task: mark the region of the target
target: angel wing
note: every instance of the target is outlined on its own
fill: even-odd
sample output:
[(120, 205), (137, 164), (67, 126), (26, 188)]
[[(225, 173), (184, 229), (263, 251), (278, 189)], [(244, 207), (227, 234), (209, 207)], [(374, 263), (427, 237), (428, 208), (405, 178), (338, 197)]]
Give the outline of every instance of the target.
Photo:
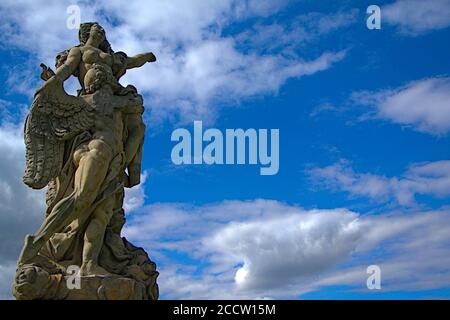
[(64, 90), (62, 82), (53, 77), (45, 83), (43, 87), (36, 93), (29, 113), (25, 123), (24, 134), (26, 149), (26, 168), (23, 180), (25, 184), (34, 189), (43, 189), (50, 181), (58, 176), (63, 166), (65, 141), (71, 139), (82, 132), (88, 130), (93, 126), (94, 120), (94, 109), (81, 98), (69, 95)]

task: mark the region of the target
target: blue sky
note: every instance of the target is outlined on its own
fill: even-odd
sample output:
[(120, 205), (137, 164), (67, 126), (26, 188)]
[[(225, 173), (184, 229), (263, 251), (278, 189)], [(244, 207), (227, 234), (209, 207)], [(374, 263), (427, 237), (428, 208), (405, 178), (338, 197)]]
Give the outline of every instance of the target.
[[(1, 297), (9, 297), (8, 289), (16, 258), (24, 234), (34, 232), (42, 216), (42, 193), (26, 189), (19, 181), (23, 170), (22, 120), (34, 91), (39, 85), (39, 62), (51, 65), (57, 52), (77, 44), (76, 31), (66, 28), (67, 5), (79, 3), (82, 21), (98, 20), (104, 27), (114, 50), (132, 54), (151, 50), (159, 57), (156, 63), (128, 73), (122, 83), (134, 83), (145, 97), (147, 130), (143, 164), (145, 182), (127, 194), (126, 206), (128, 223), (124, 235), (148, 251), (159, 267), (162, 298), (398, 299), (449, 298), (450, 278), (450, 139), (450, 0), (344, 1), (250, 1), (218, 1), (134, 1), (125, 8), (122, 1), (69, 2), (59, 1), (47, 9), (38, 11), (40, 1), (3, 1), (0, 7), (2, 16), (0, 53), (2, 64), (0, 96), (1, 136), (1, 202), (4, 208), (0, 222), (2, 246), (0, 267)], [(193, 120), (202, 120), (204, 128), (280, 129), (280, 169), (277, 175), (261, 176), (256, 165), (196, 165), (174, 166), (170, 157), (174, 143), (169, 138), (176, 127), (193, 130)], [(382, 290), (368, 290), (366, 267), (379, 264), (382, 274)], [(381, 6), (381, 30), (368, 30), (366, 9), (371, 3)], [(78, 84), (71, 82), (65, 88), (72, 93)]]

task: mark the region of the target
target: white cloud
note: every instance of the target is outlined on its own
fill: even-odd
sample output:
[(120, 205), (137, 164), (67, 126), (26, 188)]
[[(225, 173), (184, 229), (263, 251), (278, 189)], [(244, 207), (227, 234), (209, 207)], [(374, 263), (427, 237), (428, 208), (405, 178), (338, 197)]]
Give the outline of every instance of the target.
[(450, 0), (429, 0), (425, 1), (421, 0), (398, 0), (393, 3), (386, 5), (382, 7), (382, 19), (387, 21), (390, 24), (397, 25), (403, 34), (412, 35), (417, 35), (434, 30), (446, 28), (450, 25)]
[(295, 52), (295, 50), (305, 50), (306, 46), (310, 44), (314, 41), (326, 36), (332, 35), (334, 31), (341, 30), (357, 22), (359, 11), (358, 9), (353, 9), (348, 11), (344, 11), (328, 14), (316, 12), (312, 12), (300, 15), (296, 17), (288, 23), (281, 24), (277, 22), (268, 24), (258, 23), (236, 35), (235, 39), (239, 45), (244, 45), (249, 46), (260, 52), (268, 52), (272, 53), (279, 52)]
[(141, 175), (140, 184), (130, 189), (131, 188), (125, 188), (125, 194), (123, 207), (126, 213), (127, 212), (132, 212), (132, 211), (142, 207), (144, 204), (145, 200), (145, 196), (144, 185), (146, 181), (148, 176), (148, 172), (144, 171)]
[[(417, 290), (448, 287), (450, 283), (444, 276), (449, 274), (448, 263), (450, 236), (450, 211), (446, 209), (432, 212), (408, 213), (395, 212), (371, 216), (363, 216), (344, 209), (322, 210), (308, 210), (274, 201), (260, 199), (252, 201), (225, 201), (220, 203), (195, 206), (184, 204), (158, 204), (144, 207), (140, 213), (132, 216), (126, 228), (126, 236), (145, 247), (160, 266), (160, 287), (166, 298), (205, 299), (250, 299), (259, 297), (276, 298), (294, 298), (329, 285), (343, 285), (356, 290), (366, 290), (367, 266), (374, 264), (381, 265), (383, 278), (383, 290)], [(178, 255), (189, 258), (183, 265), (169, 257)]]
[(331, 14), (311, 13), (307, 14), (299, 19), (299, 22), (303, 23), (313, 29), (313, 34), (319, 36), (350, 26), (358, 21), (359, 9), (355, 8), (347, 11), (340, 11), (336, 13)]
[(358, 92), (353, 94), (353, 100), (360, 104), (374, 107), (376, 111), (375, 117), (389, 120), (395, 123), (412, 127), (417, 130), (435, 135), (440, 135), (447, 134), (450, 130), (450, 77), (439, 77), (437, 78), (430, 78), (411, 82), (405, 86), (392, 90), (384, 90), (377, 92)]
[[(159, 59), (156, 63), (128, 73), (122, 82), (135, 84), (146, 97), (146, 104), (151, 107), (153, 119), (191, 120), (199, 117), (206, 121), (214, 119), (219, 106), (238, 104), (243, 100), (256, 96), (276, 93), (286, 80), (312, 74), (327, 69), (346, 56), (344, 52), (325, 52), (309, 60), (294, 53), (286, 54), (279, 53), (261, 54), (258, 47), (247, 44), (244, 51), (234, 36), (224, 34), (224, 29), (236, 22), (241, 22), (253, 17), (264, 18), (275, 14), (286, 6), (287, 1), (266, 0), (262, 3), (258, 1), (238, 1), (234, 0), (214, 1), (195, 0), (191, 1), (133, 1), (124, 6), (122, 1), (98, 1), (90, 3), (79, 2), (83, 21), (97, 20), (105, 26), (108, 37), (114, 49), (132, 54), (153, 50)], [(55, 53), (77, 44), (76, 30), (67, 30), (66, 25), (66, 7), (73, 1), (52, 1), (51, 5), (42, 1), (7, 1), (0, 3), (0, 13), (4, 18), (0, 31), (2, 42), (27, 50), (32, 54), (31, 60), (37, 65), (36, 58), (52, 66)], [(36, 84), (30, 83), (29, 79), (36, 79), (37, 71), (29, 68), (11, 73), (11, 84), (20, 84), (21, 92), (32, 92)], [(314, 32), (327, 33), (346, 24), (347, 15), (342, 13), (343, 18), (334, 20), (321, 16), (319, 25), (314, 28)], [(308, 23), (316, 23), (316, 19), (310, 19)], [(23, 88), (25, 83), (29, 89)]]
[(306, 277), (315, 275), (334, 267), (336, 263), (340, 262), (350, 257), (362, 235), (362, 231), (357, 220), (357, 215), (345, 210), (331, 210), (329, 211), (314, 211), (306, 213), (299, 212), (291, 215), (238, 223), (230, 223), (215, 234), (205, 239), (205, 246), (218, 257), (212, 259), (225, 260), (229, 261), (227, 268), (232, 268), (234, 262), (243, 264), (236, 272), (236, 277), (239, 277), (238, 289), (252, 289), (277, 290)]
[(326, 167), (309, 169), (308, 172), (314, 182), (318, 185), (335, 190), (348, 192), (355, 197), (366, 197), (381, 202), (394, 201), (401, 205), (411, 206), (416, 204), (415, 197), (418, 195), (427, 195), (437, 197), (444, 197), (450, 195), (450, 160), (445, 160), (426, 163), (419, 163), (411, 165), (400, 177), (389, 177), (367, 173), (360, 173), (356, 172), (352, 169), (347, 161), (344, 160)]

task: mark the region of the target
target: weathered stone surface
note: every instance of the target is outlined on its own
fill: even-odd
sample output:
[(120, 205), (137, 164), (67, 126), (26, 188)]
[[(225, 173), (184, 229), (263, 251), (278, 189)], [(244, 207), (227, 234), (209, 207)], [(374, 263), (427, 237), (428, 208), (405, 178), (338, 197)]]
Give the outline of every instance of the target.
[[(158, 299), (158, 292), (156, 267), (143, 249), (134, 246), (120, 235), (125, 222), (125, 213), (123, 209), (124, 187), (131, 188), (140, 183), (142, 150), (145, 128), (141, 115), (144, 111), (143, 100), (134, 86), (123, 87), (118, 81), (128, 69), (139, 67), (156, 60), (152, 52), (129, 57), (124, 52), (113, 52), (99, 23), (83, 23), (80, 27), (79, 36), (80, 44), (58, 54), (56, 58), (56, 72), (42, 64), (41, 77), (46, 83), (37, 91), (25, 124), (26, 168), (23, 180), (30, 188), (39, 189), (47, 187), (46, 202), (48, 206), (43, 224), (35, 234), (27, 236), (18, 263), (17, 275), (13, 287), (13, 292), (17, 299)], [(68, 289), (67, 284), (67, 270), (78, 266), (82, 289)], [(77, 96), (67, 95), (62, 84), (72, 75), (79, 79), (80, 89)]]
[(59, 300), (133, 300), (156, 299), (158, 296), (157, 287), (153, 288), (154, 292), (151, 292), (143, 283), (130, 278), (112, 275), (110, 276), (81, 276), (79, 280), (79, 286), (75, 288), (71, 288), (72, 278), (59, 274), (50, 275), (47, 271), (39, 267), (33, 266), (22, 267), (19, 273), (19, 278), (15, 283), (13, 290), (14, 294), (18, 300), (30, 300), (34, 299)]

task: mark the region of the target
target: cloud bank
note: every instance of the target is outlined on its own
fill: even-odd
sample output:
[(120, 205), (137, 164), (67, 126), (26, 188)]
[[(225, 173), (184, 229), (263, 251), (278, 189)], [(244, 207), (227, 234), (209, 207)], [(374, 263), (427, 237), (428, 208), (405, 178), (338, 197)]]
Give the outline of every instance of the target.
[[(201, 206), (194, 206), (186, 204), (156, 204), (143, 207), (128, 223), (126, 235), (141, 245), (151, 249), (149, 253), (162, 263), (160, 285), (167, 294), (166, 298), (200, 299), (225, 298), (297, 298), (306, 293), (331, 285), (341, 285), (353, 290), (366, 292), (367, 267), (374, 264), (379, 265), (383, 274), (383, 290), (421, 290), (448, 287), (450, 283), (445, 277), (450, 274), (448, 266), (449, 258), (450, 226), (449, 221), (450, 211), (446, 209), (435, 211), (409, 213), (391, 212), (373, 216), (364, 216), (346, 209), (310, 210), (272, 200), (259, 199), (250, 201), (229, 201)], [(179, 266), (171, 260), (173, 256), (184, 257), (188, 262)], [(430, 276), (430, 270), (435, 270), (433, 274), (438, 276)]]

